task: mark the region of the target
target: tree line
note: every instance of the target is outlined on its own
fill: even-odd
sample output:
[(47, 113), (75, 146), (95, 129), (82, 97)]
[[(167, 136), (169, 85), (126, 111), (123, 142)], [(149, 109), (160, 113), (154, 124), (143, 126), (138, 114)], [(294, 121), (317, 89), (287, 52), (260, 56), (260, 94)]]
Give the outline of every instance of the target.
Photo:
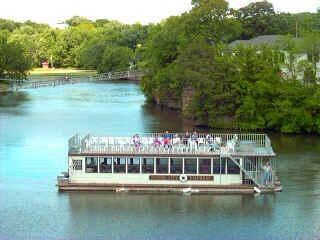
[[(94, 69), (104, 72), (120, 69), (125, 69), (134, 64), (134, 52), (138, 44), (146, 38), (148, 26), (144, 26), (140, 24), (127, 25), (116, 21), (111, 21), (104, 19), (94, 21), (81, 17), (76, 16), (65, 21), (66, 27), (62, 29), (57, 28), (53, 28), (45, 24), (40, 24), (29, 21), (23, 23), (19, 23), (9, 20), (0, 19), (0, 34), (7, 36), (7, 42), (11, 44), (15, 44), (20, 46), (28, 63), (25, 69), (17, 69), (17, 72), (24, 73), (32, 67), (40, 67), (42, 62), (47, 62), (53, 67), (72, 67)], [(14, 56), (17, 61), (21, 56)], [(6, 67), (1, 67), (5, 71)], [(0, 55), (8, 55), (4, 53)]]
[[(240, 128), (249, 130), (267, 129), (290, 133), (305, 132), (320, 132), (320, 109), (319, 100), (320, 94), (317, 71), (320, 49), (319, 37), (320, 27), (320, 13), (276, 13), (272, 4), (266, 1), (252, 3), (240, 9), (230, 8), (226, 0), (192, 0), (192, 10), (177, 16), (173, 16), (157, 24), (142, 25), (138, 23), (131, 25), (105, 19), (91, 20), (77, 16), (65, 21), (66, 27), (62, 29), (53, 28), (45, 24), (40, 24), (29, 21), (22, 23), (0, 19), (0, 76), (10, 76), (23, 77), (30, 68), (41, 66), (41, 62), (48, 61), (52, 67), (73, 67), (89, 69), (105, 72), (137, 68), (144, 69), (148, 74), (141, 82), (142, 89), (149, 101), (181, 110), (185, 118), (192, 118), (198, 125), (205, 125), (215, 128)], [(229, 43), (237, 39), (245, 40), (268, 34), (279, 34), (285, 36), (277, 45), (241, 46), (230, 48)], [(302, 61), (297, 60), (302, 53), (307, 53), (307, 58)]]

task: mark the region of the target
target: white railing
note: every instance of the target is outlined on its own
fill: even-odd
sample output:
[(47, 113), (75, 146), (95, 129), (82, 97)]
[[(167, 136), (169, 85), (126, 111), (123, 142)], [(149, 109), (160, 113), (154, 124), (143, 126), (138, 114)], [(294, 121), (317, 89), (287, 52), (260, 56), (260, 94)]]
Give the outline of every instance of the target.
[(136, 135), (132, 137), (100, 137), (88, 135), (83, 137), (76, 135), (69, 140), (69, 153), (79, 153), (88, 154), (97, 153), (120, 154), (204, 154), (213, 154), (226, 155), (233, 154), (238, 155), (257, 156), (261, 155), (266, 156), (274, 156), (270, 141), (266, 134), (210, 134), (198, 133), (193, 135), (178, 133), (172, 133), (168, 134), (162, 133), (153, 133), (151, 134)]
[(135, 70), (128, 70), (130, 71), (125, 71), (111, 72), (99, 74), (90, 78), (94, 79), (96, 81), (116, 80), (125, 79), (137, 79), (145, 75), (145, 73), (141, 71)]
[(132, 79), (136, 80), (143, 76), (144, 76), (144, 72), (136, 70), (129, 70), (131, 71), (114, 72), (104, 73), (93, 76), (83, 77), (73, 77), (73, 76), (65, 78), (61, 75), (61, 79), (52, 80), (38, 81), (22, 80), (24, 81), (12, 80), (8, 80), (11, 85), (11, 89), (16, 90), (21, 89), (25, 89), (45, 87), (52, 87), (61, 85), (81, 83), (99, 81), (113, 80), (128, 79)]

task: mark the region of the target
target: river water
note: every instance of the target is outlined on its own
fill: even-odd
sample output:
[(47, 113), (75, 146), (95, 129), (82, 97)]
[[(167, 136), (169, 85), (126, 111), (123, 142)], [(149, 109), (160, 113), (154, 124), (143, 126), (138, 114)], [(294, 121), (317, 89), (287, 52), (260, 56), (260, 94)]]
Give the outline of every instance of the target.
[(77, 132), (82, 133), (122, 135), (147, 132), (168, 131), (181, 131), (187, 128), (179, 116), (173, 112), (160, 110), (145, 104), (145, 99), (137, 84), (124, 82), (69, 85), (51, 88), (33, 89), (1, 97), (0, 112), (0, 239), (161, 239), (320, 239), (320, 136), (289, 136), (271, 135), (273, 146), (278, 155), (278, 174), (285, 190), (281, 193), (255, 196), (229, 195), (176, 195), (92, 193), (59, 193), (55, 187), (57, 175), (66, 170), (67, 158), (67, 139)]

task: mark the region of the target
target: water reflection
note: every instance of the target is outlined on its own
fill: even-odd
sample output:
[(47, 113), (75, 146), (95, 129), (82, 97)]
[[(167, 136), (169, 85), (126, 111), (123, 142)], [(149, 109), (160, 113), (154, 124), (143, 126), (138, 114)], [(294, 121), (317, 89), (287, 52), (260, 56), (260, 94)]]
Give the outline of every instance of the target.
[(161, 215), (166, 216), (181, 214), (195, 215), (202, 216), (206, 215), (237, 214), (243, 214), (247, 216), (259, 214), (261, 217), (272, 214), (275, 195), (263, 195), (259, 196), (249, 195), (202, 195), (156, 194), (144, 194), (122, 193), (123, 194), (107, 193), (75, 192), (69, 193), (61, 193), (68, 196), (70, 208), (72, 212), (73, 218), (83, 214), (89, 211), (95, 212), (98, 214), (117, 214), (120, 212), (125, 212), (131, 214), (136, 214), (147, 209), (149, 214), (157, 216)]
[[(152, 238), (161, 239), (173, 238), (178, 239), (198, 239), (199, 235), (204, 239), (221, 239), (230, 238), (235, 232), (239, 232), (243, 236), (236, 239), (247, 239), (263, 229), (258, 219), (269, 222), (273, 220), (275, 213), (274, 207), (275, 201), (275, 195), (265, 195), (257, 197), (250, 195), (197, 195), (153, 194), (138, 194), (90, 193), (84, 192), (80, 193), (72, 192), (74, 193), (61, 193), (67, 195), (70, 208), (70, 218), (72, 222), (72, 228), (80, 231), (88, 237), (92, 237), (100, 239), (99, 233), (103, 232), (104, 226), (111, 230), (109, 233), (117, 239), (123, 239), (129, 236), (132, 239), (148, 239)], [(94, 222), (99, 224), (92, 229), (85, 227)], [(248, 225), (251, 226), (244, 231), (242, 227)], [(266, 231), (271, 227), (266, 227)], [(81, 231), (84, 227), (86, 231)]]
[(0, 107), (4, 108), (11, 107), (16, 107), (24, 103), (29, 100), (30, 100), (27, 93), (25, 92), (20, 91), (18, 92), (2, 92), (0, 95)]

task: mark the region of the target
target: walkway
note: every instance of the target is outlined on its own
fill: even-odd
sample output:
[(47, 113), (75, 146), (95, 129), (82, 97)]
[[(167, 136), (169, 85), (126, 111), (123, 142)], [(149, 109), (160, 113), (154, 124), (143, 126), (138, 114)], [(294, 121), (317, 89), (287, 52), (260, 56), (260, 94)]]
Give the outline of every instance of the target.
[(89, 82), (105, 81), (120, 80), (139, 81), (144, 74), (142, 71), (134, 70), (130, 71), (113, 72), (98, 74), (93, 76), (85, 77), (65, 77), (61, 76), (61, 79), (53, 80), (40, 81), (20, 80), (8, 80), (10, 83), (10, 89), (16, 91), (21, 89), (25, 89), (45, 87), (52, 87), (62, 85)]

